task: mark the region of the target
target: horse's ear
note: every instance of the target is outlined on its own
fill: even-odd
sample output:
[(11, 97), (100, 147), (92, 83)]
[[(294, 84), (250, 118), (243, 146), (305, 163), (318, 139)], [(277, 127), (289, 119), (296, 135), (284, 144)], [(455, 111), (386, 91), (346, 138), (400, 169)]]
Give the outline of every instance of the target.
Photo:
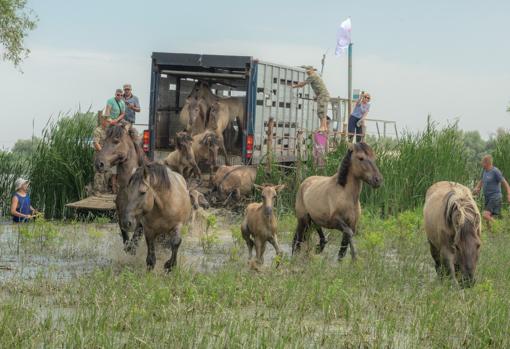
[(353, 151), (354, 149), (354, 143), (348, 143), (348, 150)]
[(277, 193), (284, 189), (286, 185), (285, 184), (281, 184), (274, 187), (274, 188)]
[(143, 168), (143, 177), (145, 181), (148, 181), (150, 176), (150, 174), (147, 166), (144, 165)]
[(264, 186), (258, 185), (259, 184), (254, 184), (254, 188), (261, 191), (264, 189)]

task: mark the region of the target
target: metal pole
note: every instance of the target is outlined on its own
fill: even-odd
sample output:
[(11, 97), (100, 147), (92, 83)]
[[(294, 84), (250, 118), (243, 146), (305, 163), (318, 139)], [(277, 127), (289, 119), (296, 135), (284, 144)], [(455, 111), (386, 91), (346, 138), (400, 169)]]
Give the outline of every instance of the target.
[(348, 130), (347, 128), (348, 120), (351, 114), (352, 110), (352, 43), (350, 43), (348, 47), (348, 102), (347, 115), (345, 116), (344, 125), (344, 131), (345, 135), (348, 135)]

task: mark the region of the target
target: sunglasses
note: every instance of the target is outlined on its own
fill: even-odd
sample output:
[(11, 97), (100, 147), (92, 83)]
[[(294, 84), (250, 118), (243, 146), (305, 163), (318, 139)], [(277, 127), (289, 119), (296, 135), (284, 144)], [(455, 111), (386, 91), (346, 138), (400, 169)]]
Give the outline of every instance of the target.
[(116, 96), (122, 96), (122, 94), (116, 94)]
[(128, 91), (132, 89), (130, 88), (124, 88), (124, 91)]
[(368, 100), (372, 99), (369, 97), (364, 97), (364, 99)]

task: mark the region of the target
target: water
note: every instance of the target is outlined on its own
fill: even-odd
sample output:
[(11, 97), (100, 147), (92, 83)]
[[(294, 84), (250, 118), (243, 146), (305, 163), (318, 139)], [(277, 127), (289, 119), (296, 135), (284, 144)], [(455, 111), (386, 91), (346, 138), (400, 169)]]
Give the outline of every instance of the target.
[[(125, 253), (117, 224), (76, 223), (72, 224), (50, 223), (51, 232), (49, 238), (31, 237), (18, 233), (19, 226), (4, 221), (0, 226), (0, 282), (13, 279), (20, 280), (28, 280), (38, 277), (65, 281), (92, 272), (98, 268), (113, 268), (117, 270), (127, 267), (146, 269), (146, 244), (142, 237), (135, 257)], [(183, 241), (179, 250), (178, 265), (202, 272), (216, 271), (232, 258), (247, 260), (247, 249), (243, 240), (236, 245), (232, 237), (231, 227), (240, 227), (241, 216), (226, 210), (209, 210), (208, 213), (197, 214), (194, 225), (189, 227), (183, 235)], [(216, 237), (210, 248), (204, 249), (202, 237), (206, 226), (206, 216), (212, 212), (217, 216), (217, 225), (212, 233)], [(155, 272), (163, 272), (163, 263), (170, 258), (170, 250), (165, 247), (165, 242), (162, 238), (156, 249), (157, 262)], [(268, 243), (265, 255), (265, 265), (269, 267), (275, 255), (274, 250)], [(279, 243), (285, 254), (290, 255), (290, 244)]]

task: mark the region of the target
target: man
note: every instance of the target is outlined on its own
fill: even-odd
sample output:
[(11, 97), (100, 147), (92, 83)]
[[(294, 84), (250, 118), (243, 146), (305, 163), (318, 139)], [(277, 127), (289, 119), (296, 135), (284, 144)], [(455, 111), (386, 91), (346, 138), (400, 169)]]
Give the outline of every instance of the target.
[(124, 119), (132, 125), (135, 123), (136, 117), (136, 113), (141, 111), (138, 97), (132, 94), (132, 89), (131, 84), (124, 84), (123, 89), (124, 90), (123, 99), (126, 105), (126, 110)]
[(472, 192), (477, 196), (483, 186), (484, 199), (485, 203), (482, 215), (486, 221), (491, 222), (494, 220), (494, 216), (500, 215), (501, 211), (502, 199), (501, 182), (503, 184), (507, 193), (507, 199), (510, 203), (510, 186), (498, 168), (493, 165), (493, 160), (491, 155), (485, 155), (482, 160), (481, 164), (483, 168), (482, 177)]
[[(108, 178), (111, 173), (112, 183), (112, 187), (115, 193), (116, 183), (116, 166), (113, 166), (109, 171), (105, 173), (101, 173), (96, 170), (95, 175), (94, 173), (93, 190), (95, 195), (107, 192), (108, 190)], [(101, 151), (106, 135), (106, 129), (109, 123), (108, 117), (103, 115), (101, 111), (98, 114), (98, 126), (94, 129), (93, 136), (93, 146), (96, 154)]]
[(125, 103), (123, 97), (123, 92), (121, 89), (117, 89), (113, 98), (108, 99), (104, 115), (108, 117), (108, 122), (110, 125), (114, 125), (124, 119), (125, 115), (125, 109), (126, 111)]
[(317, 104), (317, 114), (320, 120), (320, 127), (318, 131), (327, 132), (327, 124), (326, 115), (328, 107), (329, 97), (330, 99), (329, 93), (323, 81), (320, 76), (316, 73), (316, 69), (311, 66), (302, 66), (306, 71), (308, 78), (304, 82), (300, 82), (291, 86), (293, 88), (299, 88), (305, 86), (306, 84), (310, 84), (316, 96)]
[(356, 142), (359, 142), (363, 140), (365, 121), (366, 118), (370, 109), (370, 103), (371, 97), (369, 93), (363, 92), (360, 96), (359, 100), (357, 101), (354, 109), (351, 114), (349, 118), (348, 125), (348, 135), (349, 142), (352, 142), (353, 135), (356, 133)]

